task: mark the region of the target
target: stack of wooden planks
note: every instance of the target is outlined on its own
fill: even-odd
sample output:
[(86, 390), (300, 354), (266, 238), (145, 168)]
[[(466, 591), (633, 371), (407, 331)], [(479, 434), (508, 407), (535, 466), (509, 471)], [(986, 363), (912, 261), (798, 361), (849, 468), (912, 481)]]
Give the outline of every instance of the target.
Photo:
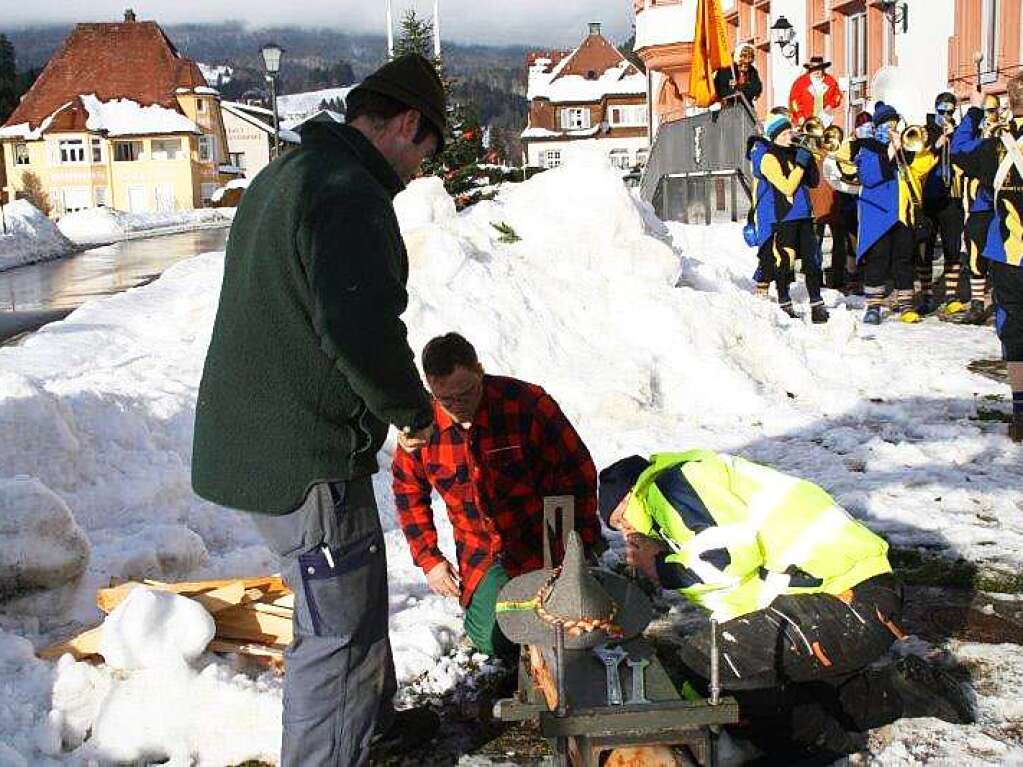
[[(216, 625), (216, 635), (207, 648), (212, 652), (237, 654), (248, 657), (279, 670), (283, 668), (283, 650), (291, 641), (294, 596), (278, 575), (252, 578), (174, 583), (147, 580), (126, 582), (97, 591), (96, 604), (102, 612), (108, 614), (124, 601), (133, 589), (142, 587), (175, 593), (199, 602), (212, 616)], [(46, 648), (39, 653), (40, 658), (55, 659), (68, 652), (78, 660), (101, 661), (100, 646), (102, 635), (102, 623), (64, 641)]]

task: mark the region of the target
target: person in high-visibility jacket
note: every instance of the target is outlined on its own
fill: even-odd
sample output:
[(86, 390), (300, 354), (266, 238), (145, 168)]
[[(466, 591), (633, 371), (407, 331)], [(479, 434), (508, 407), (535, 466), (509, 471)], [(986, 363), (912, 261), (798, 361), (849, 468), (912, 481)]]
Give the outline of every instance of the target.
[[(718, 622), (721, 651), (720, 685), (757, 713), (767, 738), (806, 745), (824, 738), (835, 753), (857, 747), (858, 734), (902, 716), (935, 716), (954, 722), (971, 721), (972, 711), (955, 680), (917, 659), (868, 670), (902, 634), (896, 623), (901, 617), (902, 591), (889, 563), (887, 542), (848, 514), (820, 486), (743, 459), (705, 449), (622, 459), (600, 473), (599, 512), (607, 525), (626, 534), (626, 561), (656, 585), (677, 592)], [(698, 684), (710, 679), (709, 631), (689, 632), (679, 642), (680, 659)], [(766, 690), (771, 690), (767, 714), (760, 710)]]

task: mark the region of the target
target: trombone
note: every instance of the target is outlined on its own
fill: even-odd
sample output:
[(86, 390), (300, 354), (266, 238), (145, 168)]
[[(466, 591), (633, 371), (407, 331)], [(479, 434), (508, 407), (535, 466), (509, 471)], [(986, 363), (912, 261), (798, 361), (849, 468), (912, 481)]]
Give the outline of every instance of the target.
[(841, 127), (834, 125), (825, 128), (821, 120), (817, 118), (809, 118), (804, 123), (801, 130), (796, 137), (797, 144), (819, 157), (833, 154), (839, 150), (844, 140), (844, 133)]

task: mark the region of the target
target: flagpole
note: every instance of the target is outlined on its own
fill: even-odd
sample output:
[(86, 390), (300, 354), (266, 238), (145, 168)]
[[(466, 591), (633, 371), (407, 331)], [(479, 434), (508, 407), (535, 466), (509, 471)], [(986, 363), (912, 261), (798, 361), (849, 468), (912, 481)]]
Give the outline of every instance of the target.
[(393, 61), (394, 55), (394, 45), (393, 26), (392, 7), (391, 0), (387, 0), (386, 7), (387, 42), (388, 48), (388, 59)]
[(441, 57), (440, 17), (439, 14), (439, 0), (434, 0), (433, 24), (434, 40), (434, 57), (439, 61)]

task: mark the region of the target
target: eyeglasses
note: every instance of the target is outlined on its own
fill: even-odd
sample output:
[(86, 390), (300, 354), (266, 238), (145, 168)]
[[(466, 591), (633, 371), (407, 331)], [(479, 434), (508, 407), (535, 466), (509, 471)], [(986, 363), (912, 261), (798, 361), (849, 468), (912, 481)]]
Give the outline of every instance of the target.
[(949, 107), (947, 108), (939, 108), (935, 111), (939, 114), (944, 115), (949, 115), (955, 112), (955, 107)]

